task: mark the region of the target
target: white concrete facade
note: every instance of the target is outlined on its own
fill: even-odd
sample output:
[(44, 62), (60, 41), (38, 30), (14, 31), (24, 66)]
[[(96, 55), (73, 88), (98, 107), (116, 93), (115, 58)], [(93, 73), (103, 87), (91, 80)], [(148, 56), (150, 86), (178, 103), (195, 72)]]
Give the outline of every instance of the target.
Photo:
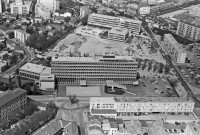
[(126, 28), (133, 34), (137, 34), (135, 35), (139, 34), (140, 30), (141, 22), (137, 20), (130, 19), (124, 18), (116, 17), (105, 15), (92, 13), (92, 14), (89, 15), (88, 21), (88, 25), (92, 25), (104, 27), (110, 28), (117, 27)]
[[(183, 112), (189, 112), (189, 113), (193, 112), (195, 102), (190, 98), (174, 97), (137, 97), (123, 98), (105, 97), (91, 97), (90, 100), (90, 111), (92, 115), (107, 115), (105, 114), (112, 115), (110, 114), (115, 115), (118, 113), (127, 113), (125, 112), (133, 113), (137, 113), (142, 112), (146, 113), (157, 112), (167, 113), (168, 112), (176, 112), (174, 113)], [(105, 112), (108, 110), (110, 110), (110, 112)], [(96, 113), (96, 112), (100, 112), (101, 113)]]
[(109, 40), (113, 40), (123, 42), (127, 39), (129, 35), (129, 31), (127, 29), (119, 28), (112, 28), (108, 33), (108, 38)]
[(10, 4), (11, 12), (13, 14), (29, 14), (30, 9), (32, 2), (29, 2), (25, 1), (27, 2), (22, 2), (22, 0), (18, 0), (15, 2)]
[(79, 84), (80, 80), (85, 80), (92, 83), (99, 84), (105, 84), (107, 80), (112, 80), (120, 84), (133, 84), (133, 81), (134, 83), (136, 77), (137, 67), (138, 62), (131, 56), (103, 56), (99, 57), (53, 57), (51, 62), (52, 72), (58, 80), (58, 82), (63, 83), (75, 83)]
[(182, 37), (186, 38), (190, 40), (195, 41), (200, 40), (200, 26), (198, 27), (193, 24), (191, 24), (181, 21), (179, 21), (177, 29), (176, 34), (181, 36)]
[(44, 71), (46, 71), (44, 72), (48, 71), (50, 75), (51, 71), (51, 68), (49, 67), (47, 67), (31, 63), (26, 63), (25, 65), (20, 68), (19, 69), (19, 75), (22, 77), (33, 80), (38, 81), (40, 78), (41, 73)]
[(164, 46), (170, 55), (174, 60), (175, 62), (180, 63), (185, 63), (186, 58), (187, 54), (184, 50), (180, 45), (171, 34), (165, 34), (164, 37)]
[(18, 29), (14, 31), (14, 34), (15, 38), (19, 40), (20, 41), (25, 43), (29, 36), (31, 36), (24, 30)]

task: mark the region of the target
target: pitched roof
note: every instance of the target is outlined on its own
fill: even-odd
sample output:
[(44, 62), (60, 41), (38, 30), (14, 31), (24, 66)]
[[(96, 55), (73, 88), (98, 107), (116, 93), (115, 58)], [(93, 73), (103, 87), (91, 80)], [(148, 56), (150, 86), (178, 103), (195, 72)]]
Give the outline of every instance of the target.
[(91, 110), (92, 114), (116, 114), (116, 110), (114, 109), (93, 109)]
[(32, 134), (35, 135), (53, 135), (55, 134), (64, 128), (66, 128), (66, 127), (70, 122), (71, 121), (60, 120), (56, 118), (57, 119), (55, 119), (48, 123), (44, 126), (38, 130), (34, 133)]
[(26, 91), (20, 88), (18, 88), (14, 90), (8, 90), (5, 92), (1, 94), (0, 95), (0, 107), (4, 105), (14, 99), (20, 96), (21, 96), (21, 95), (26, 93)]

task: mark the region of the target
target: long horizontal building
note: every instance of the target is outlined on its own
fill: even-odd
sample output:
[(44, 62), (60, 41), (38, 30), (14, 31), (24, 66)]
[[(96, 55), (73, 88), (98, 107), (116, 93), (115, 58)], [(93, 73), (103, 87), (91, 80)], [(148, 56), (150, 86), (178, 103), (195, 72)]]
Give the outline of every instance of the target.
[(131, 56), (104, 56), (102, 57), (54, 57), (52, 58), (51, 67), (51, 72), (57, 79), (59, 83), (78, 84), (80, 84), (80, 80), (84, 80), (88, 83), (95, 84), (106, 84), (106, 80), (111, 80), (117, 83), (122, 84), (133, 84), (136, 78), (137, 66), (138, 64), (136, 60)]
[(130, 97), (126, 98), (122, 97), (95, 97), (91, 97), (90, 100), (90, 109), (91, 115), (100, 115), (108, 117), (116, 117), (121, 113), (150, 113), (154, 112), (167, 113), (178, 113), (180, 112), (185, 113), (189, 113), (193, 112), (195, 102), (190, 98), (174, 97)]
[(171, 34), (165, 34), (164, 37), (164, 45), (166, 49), (170, 55), (174, 60), (175, 62), (180, 63), (185, 63), (186, 58), (187, 54), (186, 52), (180, 45), (176, 40)]
[(93, 13), (89, 15), (88, 21), (88, 25), (93, 25), (102, 27), (106, 27), (112, 29), (110, 28), (117, 27), (126, 28), (131, 32), (129, 33), (135, 34), (139, 34), (140, 30), (141, 22), (142, 21), (136, 20), (125, 18), (116, 17), (112, 16), (105, 15)]

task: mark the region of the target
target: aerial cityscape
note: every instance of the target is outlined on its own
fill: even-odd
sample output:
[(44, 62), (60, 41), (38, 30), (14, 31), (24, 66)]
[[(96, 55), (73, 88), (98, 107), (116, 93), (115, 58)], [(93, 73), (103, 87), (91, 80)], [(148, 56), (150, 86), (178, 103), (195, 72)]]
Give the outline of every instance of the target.
[(200, 135), (200, 0), (0, 0), (0, 135)]

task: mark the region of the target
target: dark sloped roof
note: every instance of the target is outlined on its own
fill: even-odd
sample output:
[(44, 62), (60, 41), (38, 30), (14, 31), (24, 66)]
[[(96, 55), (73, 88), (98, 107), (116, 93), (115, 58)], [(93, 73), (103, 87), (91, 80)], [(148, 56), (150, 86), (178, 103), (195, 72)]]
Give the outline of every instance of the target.
[(92, 109), (91, 112), (93, 114), (116, 114), (116, 110), (114, 109)]
[(4, 105), (10, 101), (20, 96), (25, 93), (26, 93), (26, 91), (22, 89), (18, 88), (14, 90), (8, 90), (5, 92), (1, 94), (0, 95), (0, 107)]

